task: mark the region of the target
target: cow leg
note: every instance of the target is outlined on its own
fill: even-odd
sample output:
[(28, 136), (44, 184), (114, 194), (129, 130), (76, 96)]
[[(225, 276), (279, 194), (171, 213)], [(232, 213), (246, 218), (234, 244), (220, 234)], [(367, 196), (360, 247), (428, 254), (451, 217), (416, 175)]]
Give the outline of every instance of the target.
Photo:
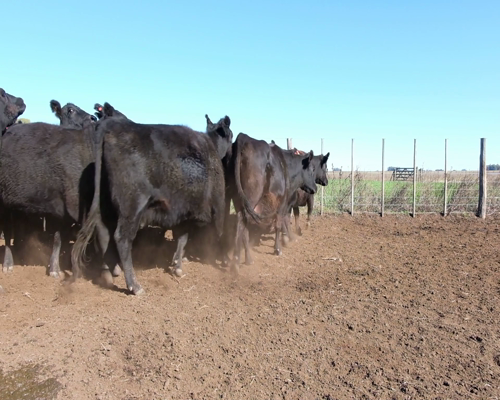
[(144, 293), (144, 290), (137, 281), (136, 278), (133, 266), (132, 257), (132, 242), (137, 232), (140, 219), (139, 215), (135, 221), (130, 221), (120, 217), (114, 235), (118, 252), (124, 272), (126, 284), (129, 291), (136, 295)]
[(11, 215), (5, 215), (4, 229), (5, 251), (3, 264), (2, 269), (3, 273), (13, 272), (13, 257), (11, 248), (12, 230)]
[(311, 215), (312, 215), (314, 204), (314, 195), (313, 197), (312, 195), (308, 197), (307, 202), (307, 226), (308, 229), (310, 226)]
[(299, 220), (300, 214), (299, 207), (293, 207), (293, 212), (295, 219), (295, 228), (297, 235), (301, 236), (302, 234), (302, 232), (299, 224)]
[(291, 226), (290, 215), (288, 214), (283, 218), (282, 229), (282, 240), (283, 246), (287, 246), (290, 241), (294, 241), (297, 239), (292, 231)]
[(229, 236), (230, 228), (230, 213), (231, 197), (226, 190), (225, 198), (224, 215), (224, 226), (221, 243), (221, 247), (222, 255), (221, 259), (224, 266), (228, 266), (230, 262), (228, 254), (230, 247), (229, 241), (230, 235)]
[(283, 219), (283, 223), (281, 228), (282, 232), (282, 244), (285, 248), (286, 247), (291, 239), (290, 234), (290, 217), (288, 213)]
[[(102, 270), (102, 274), (106, 281), (111, 280), (112, 284), (112, 277), (116, 277), (120, 275), (122, 271), (116, 258), (116, 253), (112, 253), (112, 249), (109, 248), (110, 244), (110, 230), (106, 227), (102, 221), (98, 221), (96, 228), (97, 238), (103, 259)], [(113, 271), (110, 269), (109, 265), (114, 265)]]
[(57, 230), (54, 235), (53, 248), (49, 263), (49, 274), (51, 277), (58, 278), (60, 277), (60, 263), (61, 237), (60, 230)]
[(254, 263), (251, 253), (250, 245), (249, 232), (248, 228), (244, 225), (243, 235), (242, 237), (243, 243), (245, 250), (245, 264), (248, 265), (253, 265)]
[[(175, 227), (177, 228), (172, 229), (172, 237), (174, 241), (178, 242), (178, 240), (185, 232), (184, 230), (179, 228), (180, 227)], [(184, 250), (182, 253), (182, 261), (188, 262), (188, 260), (184, 255)], [(175, 257), (176, 253), (177, 255), (177, 248), (173, 258), (172, 265), (174, 265), (176, 264)]]
[(243, 211), (239, 211), (237, 214), (237, 222), (236, 235), (233, 254), (233, 260), (231, 266), (232, 271), (236, 273), (240, 272), (239, 271), (240, 260), (241, 252), (241, 248), (244, 232), (247, 228), (246, 229), (245, 223), (243, 219)]
[(176, 228), (175, 232), (175, 236), (177, 240), (177, 248), (175, 253), (173, 257), (172, 264), (174, 267), (174, 274), (178, 276), (178, 277), (182, 276), (182, 264), (184, 253), (184, 248), (187, 242), (188, 238), (188, 232), (184, 230), (180, 231), (179, 232)]
[(281, 245), (281, 241), (282, 227), (284, 222), (282, 216), (278, 215), (275, 222), (275, 241), (274, 254), (279, 256), (282, 255)]

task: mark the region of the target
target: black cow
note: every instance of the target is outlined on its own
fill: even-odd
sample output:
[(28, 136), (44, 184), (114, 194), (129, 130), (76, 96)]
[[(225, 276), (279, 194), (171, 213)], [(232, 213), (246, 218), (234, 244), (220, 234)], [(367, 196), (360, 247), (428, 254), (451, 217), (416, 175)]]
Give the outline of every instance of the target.
[[(82, 129), (84, 125), (97, 120), (95, 116), (87, 113), (77, 106), (71, 103), (67, 103), (63, 108), (57, 100), (50, 100), (50, 107), (60, 121), (60, 126), (72, 129)], [(33, 232), (42, 232), (44, 228), (43, 219), (37, 216), (32, 216), (17, 212), (10, 216), (15, 220), (13, 233), (14, 241), (14, 245), (19, 252), (23, 252), (26, 241), (27, 233), (33, 234)], [(54, 233), (54, 240), (57, 241), (60, 239), (60, 233), (53, 230), (59, 228), (60, 223), (56, 222), (55, 225), (49, 217), (47, 223), (47, 230)], [(70, 239), (63, 236), (63, 239)], [(52, 274), (56, 277), (56, 272)]]
[(5, 251), (3, 272), (12, 271), (13, 259), (10, 245), (13, 217), (20, 212), (29, 216), (46, 217), (56, 224), (53, 249), (50, 261), (50, 275), (56, 277), (60, 275), (59, 258), (61, 246), (61, 236), (67, 237), (66, 233), (74, 222), (81, 223), (92, 201), (94, 180), (94, 124), (88, 118), (84, 130), (70, 129), (55, 125), (42, 123), (25, 124), (12, 126), (2, 138), (2, 148), (0, 172), (0, 211), (4, 223)]
[[(285, 230), (291, 240), (292, 237), (290, 227), (290, 214), (292, 209), (295, 217), (295, 228), (298, 235), (302, 235), (299, 223), (299, 207), (308, 206), (307, 226), (310, 226), (310, 218), (313, 210), (314, 202), (314, 195), (306, 192), (299, 188), (297, 191), (292, 194), (289, 200), (289, 207), (285, 223), (286, 223)], [(325, 156), (321, 155), (313, 157), (312, 163), (314, 164), (315, 176), (315, 183), (324, 186), (328, 186), (327, 169), (327, 163), (330, 153), (327, 153)], [(291, 152), (298, 155), (305, 155), (306, 153), (300, 150), (295, 149), (291, 150), (287, 150), (287, 152)]]
[(89, 121), (95, 122), (97, 119), (95, 116), (87, 113), (77, 106), (71, 103), (67, 103), (63, 108), (57, 100), (50, 100), (50, 106), (52, 111), (60, 121), (60, 125), (67, 128), (78, 129), (83, 129), (84, 125)]
[(100, 242), (101, 248), (105, 254), (113, 236), (128, 289), (134, 294), (142, 293), (143, 289), (136, 279), (133, 267), (131, 251), (132, 244), (140, 225), (154, 225), (172, 229), (177, 242), (177, 248), (173, 260), (176, 275), (182, 274), (182, 257), (189, 230), (194, 226), (214, 225), (217, 237), (221, 237), (224, 220), (224, 192), (225, 188), (224, 173), (221, 162), (231, 145), (232, 135), (230, 128), (230, 119), (226, 116), (217, 123), (207, 125), (207, 134), (194, 131), (187, 127), (176, 125), (153, 125), (137, 124), (129, 120), (114, 118), (106, 118), (98, 122), (97, 129), (98, 140), (96, 162), (95, 191), (91, 209), (87, 220), (79, 233), (72, 251), (73, 275), (75, 279), (80, 275), (80, 265), (85, 249), (95, 230), (100, 230), (104, 224), (110, 234), (105, 242)]
[(297, 235), (302, 235), (302, 231), (300, 227), (299, 221), (300, 215), (300, 211), (299, 207), (303, 207), (307, 206), (307, 218), (306, 227), (309, 228), (310, 226), (310, 221), (314, 205), (314, 195), (309, 194), (304, 191), (300, 189), (296, 192), (296, 197), (294, 203), (292, 204), (292, 208), (295, 220), (295, 230)]
[(248, 224), (254, 224), (262, 228), (267, 227), (274, 224), (276, 236), (275, 241), (275, 254), (281, 255), (281, 234), (285, 221), (290, 194), (301, 188), (310, 193), (315, 193), (317, 189), (314, 180), (313, 151), (306, 156), (300, 156), (284, 151), (277, 145), (270, 145), (264, 141), (254, 139), (240, 132), (233, 146), (232, 162), (228, 166), (230, 172), (228, 176), (230, 180), (228, 187), (228, 197), (232, 198), (237, 214), (237, 227), (232, 266), (235, 271), (239, 269), (241, 246), (245, 246), (246, 264), (252, 264), (252, 260), (249, 248), (249, 237)]
[(25, 111), (26, 107), (22, 98), (18, 98), (5, 92), (5, 90), (0, 87), (0, 133), (3, 135), (6, 129), (15, 123), (17, 118)]

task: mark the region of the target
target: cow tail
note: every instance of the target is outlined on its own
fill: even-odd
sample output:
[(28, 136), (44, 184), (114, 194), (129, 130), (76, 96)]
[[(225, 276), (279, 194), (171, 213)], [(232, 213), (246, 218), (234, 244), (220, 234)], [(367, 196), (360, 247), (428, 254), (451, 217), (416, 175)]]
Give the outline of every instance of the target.
[(235, 172), (235, 181), (238, 193), (238, 195), (242, 202), (245, 212), (252, 217), (253, 220), (258, 224), (261, 220), (261, 216), (256, 213), (250, 205), (248, 199), (245, 194), (242, 187), (241, 182), (241, 152), (238, 145), (238, 148), (236, 149)]
[(94, 188), (94, 194), (90, 210), (86, 219), (82, 227), (78, 233), (77, 237), (72, 249), (71, 256), (72, 262), (73, 280), (79, 277), (81, 273), (81, 266), (85, 266), (85, 253), (87, 246), (91, 239), (95, 231), (96, 226), (101, 217), (100, 212), (100, 194), (101, 184), (102, 166), (104, 135), (104, 129), (98, 126), (95, 135), (95, 165)]

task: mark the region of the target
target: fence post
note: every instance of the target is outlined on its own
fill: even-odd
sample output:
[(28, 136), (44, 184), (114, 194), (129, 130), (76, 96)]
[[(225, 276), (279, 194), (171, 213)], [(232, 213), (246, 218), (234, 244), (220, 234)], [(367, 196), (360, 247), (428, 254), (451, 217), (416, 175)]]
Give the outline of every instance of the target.
[[(324, 203), (324, 188), (325, 187), (321, 186), (321, 190), (320, 205), (320, 213), (321, 217), (323, 215)], [(323, 138), (321, 138), (321, 155), (323, 155)]]
[(385, 143), (385, 139), (382, 139), (382, 176), (381, 205), (381, 214), (382, 218), (384, 215), (384, 211), (385, 193), (385, 186), (384, 161), (384, 153)]
[(354, 155), (354, 139), (352, 139), (351, 144), (351, 215), (354, 215)]
[(480, 158), (479, 177), (479, 199), (477, 216), (483, 219), (487, 218), (486, 217), (486, 212), (487, 206), (486, 202), (487, 198), (487, 184), (486, 161), (486, 138), (481, 138)]
[(445, 151), (444, 180), (444, 201), (443, 216), (446, 216), (447, 214), (447, 188), (448, 184), (447, 171), (447, 139), (445, 139)]
[(416, 217), (416, 183), (417, 179), (416, 160), (416, 139), (414, 139), (414, 150), (413, 169), (414, 170), (413, 177), (413, 208), (412, 217)]
[(287, 138), (287, 150), (289, 150), (293, 149), (292, 142), (292, 138)]

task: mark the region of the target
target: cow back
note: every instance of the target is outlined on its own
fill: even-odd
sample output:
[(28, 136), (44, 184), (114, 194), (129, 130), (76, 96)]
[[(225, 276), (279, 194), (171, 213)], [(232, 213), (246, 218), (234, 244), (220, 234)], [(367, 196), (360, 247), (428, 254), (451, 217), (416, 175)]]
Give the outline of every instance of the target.
[[(0, 171), (0, 197), (4, 205), (33, 213), (63, 216), (69, 211), (74, 219), (78, 218), (78, 202), (86, 190), (93, 192), (93, 180), (92, 173), (94, 154), (92, 138), (93, 134), (93, 126), (83, 130), (66, 129), (55, 125), (41, 123), (14, 125), (3, 137)], [(86, 170), (89, 174), (88, 179), (83, 178)]]

